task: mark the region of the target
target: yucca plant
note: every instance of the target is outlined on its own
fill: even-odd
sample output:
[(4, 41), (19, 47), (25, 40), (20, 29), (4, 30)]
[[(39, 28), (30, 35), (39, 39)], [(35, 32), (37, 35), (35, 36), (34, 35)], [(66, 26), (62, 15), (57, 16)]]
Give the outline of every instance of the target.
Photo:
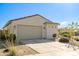
[(10, 32), (6, 30), (4, 30), (5, 38), (5, 43), (3, 44), (6, 49), (8, 49), (10, 57), (11, 56), (15, 56), (16, 54), (16, 49), (15, 44), (13, 39), (14, 39), (12, 35), (11, 33), (10, 35)]
[(10, 47), (9, 50), (9, 55), (12, 56), (16, 56), (16, 47), (14, 46), (12, 47)]

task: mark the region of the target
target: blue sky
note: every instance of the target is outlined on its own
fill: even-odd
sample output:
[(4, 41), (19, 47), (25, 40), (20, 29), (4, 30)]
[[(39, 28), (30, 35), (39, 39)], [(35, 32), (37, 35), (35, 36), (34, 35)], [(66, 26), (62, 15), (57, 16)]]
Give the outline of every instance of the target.
[(35, 3), (37, 4), (31, 3), (24, 3), (26, 4), (22, 3), (18, 3), (14, 4), (16, 3), (10, 4), (6, 4), (8, 3), (4, 4), (6, 3), (2, 4), (0, 2), (0, 28), (2, 28), (8, 20), (9, 20), (22, 17), (36, 14), (39, 14), (54, 22), (57, 22), (61, 24), (60, 26), (63, 27), (67, 25), (67, 24), (73, 22), (71, 21), (78, 22), (79, 22), (79, 4), (70, 4), (64, 3), (66, 4), (62, 3), (64, 4), (60, 3), (59, 4), (57, 3), (48, 4), (46, 3), (41, 4), (43, 3)]

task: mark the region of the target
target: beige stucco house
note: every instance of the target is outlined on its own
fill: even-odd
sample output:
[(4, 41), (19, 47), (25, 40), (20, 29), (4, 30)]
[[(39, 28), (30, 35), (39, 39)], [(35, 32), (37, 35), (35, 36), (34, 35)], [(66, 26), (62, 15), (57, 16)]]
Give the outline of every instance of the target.
[(4, 29), (8, 29), (10, 32), (15, 34), (17, 39), (17, 41), (19, 41), (24, 39), (28, 40), (26, 39), (43, 39), (41, 38), (45, 39), (43, 38), (49, 39), (53, 39), (52, 35), (53, 37), (53, 34), (57, 34), (58, 28), (58, 23), (51, 22), (51, 21), (42, 16), (38, 14), (35, 14), (35, 15), (24, 17), (12, 20), (8, 21), (8, 22), (4, 27)]

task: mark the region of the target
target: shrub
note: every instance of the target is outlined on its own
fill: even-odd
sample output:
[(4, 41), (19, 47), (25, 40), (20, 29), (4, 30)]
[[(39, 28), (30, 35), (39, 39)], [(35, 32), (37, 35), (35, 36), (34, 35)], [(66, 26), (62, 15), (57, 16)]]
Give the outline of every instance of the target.
[(64, 37), (66, 37), (70, 38), (70, 33), (68, 32), (64, 32), (60, 34)]
[(57, 34), (53, 34), (52, 37), (53, 37), (53, 41), (55, 41), (57, 37)]
[(75, 37), (74, 40), (79, 41), (79, 38), (77, 37)]
[(69, 43), (69, 38), (65, 37), (61, 38), (60, 38), (59, 42), (65, 43)]
[(5, 36), (3, 32), (3, 31), (4, 30), (0, 31), (0, 40), (3, 40), (1, 41), (5, 40)]
[(0, 29), (0, 38), (1, 40), (1, 35), (2, 31)]
[(9, 55), (11, 56), (15, 56), (16, 54), (16, 47), (14, 46), (12, 47), (10, 47), (9, 50)]
[(0, 40), (3, 41), (5, 40), (5, 37), (2, 33)]
[(10, 31), (4, 30), (0, 33), (0, 39), (3, 41), (10, 40), (11, 41), (12, 39), (15, 44), (16, 36), (16, 35), (9, 32)]
[(53, 37), (56, 37), (57, 35), (58, 34), (53, 34)]
[(15, 34), (10, 34), (10, 42), (12, 39), (15, 44), (16, 36)]
[(11, 56), (15, 56), (16, 55), (16, 51), (15, 42), (14, 44), (13, 40), (6, 40), (4, 44), (3, 44), (5, 48), (5, 50), (4, 51), (8, 49), (9, 55)]
[(13, 34), (6, 30), (3, 31), (5, 32), (3, 32), (5, 37), (5, 41), (3, 45), (4, 45), (6, 51), (7, 48), (9, 52), (10, 57), (11, 56), (12, 56), (16, 55), (16, 51), (15, 42), (16, 37), (15, 34)]
[(9, 49), (6, 49), (2, 52), (6, 53), (4, 52), (9, 52)]

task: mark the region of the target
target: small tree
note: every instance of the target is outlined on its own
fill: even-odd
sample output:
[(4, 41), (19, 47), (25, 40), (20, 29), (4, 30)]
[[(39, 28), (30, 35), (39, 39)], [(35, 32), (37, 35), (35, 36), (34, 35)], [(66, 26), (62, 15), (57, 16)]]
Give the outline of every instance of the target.
[[(71, 24), (67, 24), (69, 25), (65, 28), (64, 29), (60, 29), (59, 32), (60, 38), (65, 37), (69, 38), (69, 40), (72, 39), (74, 39), (75, 33), (75, 31), (77, 31), (79, 27), (78, 23), (76, 22), (77, 23), (73, 22)], [(63, 40), (64, 42), (64, 39)]]
[(71, 36), (71, 37), (75, 36), (75, 31), (78, 31), (79, 27), (79, 24), (76, 22), (72, 22), (70, 25), (69, 23), (67, 27), (70, 31), (69, 32)]

